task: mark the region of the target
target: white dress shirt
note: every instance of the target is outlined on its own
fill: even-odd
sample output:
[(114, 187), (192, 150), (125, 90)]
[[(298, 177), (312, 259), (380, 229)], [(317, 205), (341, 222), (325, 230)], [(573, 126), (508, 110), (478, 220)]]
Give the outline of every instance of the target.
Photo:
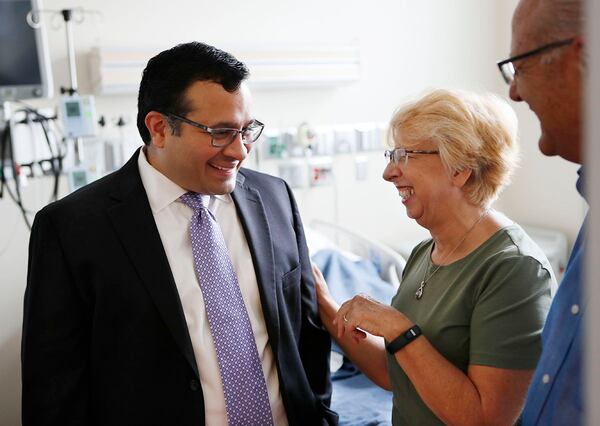
[[(199, 373), (204, 399), (206, 425), (227, 425), (225, 402), (217, 357), (207, 317), (202, 293), (195, 273), (189, 229), (193, 210), (178, 200), (186, 191), (170, 180), (149, 164), (142, 148), (138, 160), (139, 171), (170, 267), (182, 305)], [(257, 280), (248, 244), (231, 196), (227, 195), (210, 196), (209, 209), (217, 220), (225, 240), (237, 277), (241, 292), (249, 317), (266, 381), (271, 408), (275, 425), (288, 425), (287, 419), (280, 392), (276, 364), (269, 341), (259, 293)]]

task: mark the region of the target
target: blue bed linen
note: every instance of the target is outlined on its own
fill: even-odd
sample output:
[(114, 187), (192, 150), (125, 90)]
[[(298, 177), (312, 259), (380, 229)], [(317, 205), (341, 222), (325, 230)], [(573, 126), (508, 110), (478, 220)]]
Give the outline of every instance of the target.
[(342, 367), (332, 375), (333, 390), (332, 395), (331, 408), (339, 414), (340, 425), (349, 426), (370, 426), (391, 425), (392, 407), (392, 392), (383, 389), (376, 385), (363, 374), (358, 371), (350, 361), (345, 358)]

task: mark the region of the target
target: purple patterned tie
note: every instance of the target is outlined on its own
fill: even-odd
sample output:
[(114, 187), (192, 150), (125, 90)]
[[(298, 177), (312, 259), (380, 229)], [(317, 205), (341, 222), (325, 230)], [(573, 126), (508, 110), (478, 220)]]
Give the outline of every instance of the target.
[(191, 222), (190, 233), (196, 273), (203, 296), (208, 319), (216, 351), (224, 393), (228, 421), (228, 425), (272, 425), (273, 423), (266, 384), (253, 333), (233, 266), (221, 232), (216, 220), (203, 201), (201, 194), (189, 192), (180, 197), (182, 202), (194, 210)]

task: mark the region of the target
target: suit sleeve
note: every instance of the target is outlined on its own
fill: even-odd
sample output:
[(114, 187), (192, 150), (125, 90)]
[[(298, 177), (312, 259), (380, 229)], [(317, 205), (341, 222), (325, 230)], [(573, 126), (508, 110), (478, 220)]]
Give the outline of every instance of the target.
[(318, 312), (316, 293), (312, 276), (310, 260), (300, 215), (298, 208), (290, 188), (285, 184), (292, 204), (294, 227), (297, 238), (298, 251), (300, 258), (301, 280), (302, 316), (302, 327), (299, 346), (300, 354), (310, 385), (318, 402), (324, 425), (338, 425), (338, 415), (329, 409), (332, 389), (331, 385), (329, 360), (331, 347), (331, 340), (328, 333), (321, 324)]
[(89, 336), (86, 332), (87, 318), (81, 296), (77, 291), (72, 275), (69, 270), (58, 234), (45, 210), (37, 214), (32, 229), (30, 239), (27, 284), (25, 295), (21, 361), (22, 365), (22, 426), (39, 425), (76, 425), (91, 424), (88, 418), (89, 350)]

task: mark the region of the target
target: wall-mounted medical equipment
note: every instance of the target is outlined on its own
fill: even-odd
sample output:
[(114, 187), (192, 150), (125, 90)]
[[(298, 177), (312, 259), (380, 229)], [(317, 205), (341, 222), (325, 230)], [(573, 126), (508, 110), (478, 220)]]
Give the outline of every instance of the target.
[(50, 15), (54, 18), (59, 17), (63, 19), (65, 31), (70, 86), (61, 86), (60, 90), (62, 95), (60, 102), (60, 108), (63, 121), (66, 127), (65, 137), (74, 141), (74, 166), (81, 164), (83, 158), (82, 137), (95, 135), (95, 123), (91, 123), (91, 119), (95, 119), (95, 110), (93, 98), (89, 96), (79, 97), (73, 31), (73, 23), (80, 23), (84, 21), (84, 16), (98, 14), (98, 12), (81, 8), (54, 10), (49, 10), (34, 8), (27, 14), (27, 21), (33, 25), (39, 25), (43, 15)]
[(86, 168), (80, 166), (72, 168), (67, 172), (68, 183), (71, 192), (81, 188), (91, 182), (90, 181), (89, 174)]
[(316, 138), (311, 147), (313, 155), (318, 156), (330, 156), (336, 153), (335, 145), (336, 145), (334, 126), (322, 126), (315, 129), (316, 134)]
[(279, 177), (283, 179), (293, 188), (302, 188), (306, 186), (307, 180), (307, 169), (305, 161), (300, 159), (296, 159), (292, 160), (288, 160), (282, 161), (279, 165), (277, 173)]
[(357, 152), (381, 150), (384, 143), (387, 126), (383, 124), (358, 124), (354, 126), (355, 138), (355, 147)]
[(3, 102), (52, 96), (53, 86), (49, 55), (45, 31), (41, 25), (30, 25), (27, 20), (28, 11), (40, 9), (41, 5), (40, 0), (1, 0), (0, 5), (0, 104)]
[[(53, 175), (54, 183), (49, 203), (58, 198), (60, 175), (66, 174), (72, 191), (98, 177), (100, 168), (83, 162), (82, 137), (88, 137), (96, 134), (96, 116), (93, 97), (78, 95), (74, 47), (71, 27), (72, 21), (81, 22), (85, 13), (96, 13), (79, 9), (48, 10), (41, 8), (40, 0), (0, 0), (0, 199), (5, 193), (17, 204), (28, 227), (30, 223), (28, 215), (35, 210), (25, 208), (21, 195), (21, 187), (27, 185), (27, 179), (31, 177)], [(43, 113), (23, 103), (22, 99), (44, 96), (50, 96), (52, 86), (46, 41), (41, 18), (46, 13), (64, 20), (66, 32), (70, 81), (70, 86), (61, 88), (62, 97), (59, 101), (59, 117), (52, 111)], [(58, 117), (63, 121), (62, 130), (54, 124)], [(91, 157), (95, 164), (98, 157)], [(11, 102), (19, 102), (15, 107)]]
[(61, 97), (59, 103), (59, 107), (62, 118), (65, 136), (72, 138), (85, 137), (93, 136), (97, 134), (97, 117), (94, 99), (92, 96), (81, 96), (75, 95)]
[(266, 129), (261, 136), (261, 143), (263, 147), (263, 154), (265, 158), (280, 158), (284, 157), (286, 150), (285, 145), (277, 130), (272, 130)]
[(26, 186), (29, 178), (40, 176), (52, 176), (54, 181), (53, 187), (48, 202), (57, 200), (59, 181), (66, 149), (61, 138), (57, 137), (56, 128), (54, 124), (56, 117), (50, 113), (42, 113), (26, 106), (21, 107), (15, 111), (11, 110), (9, 103), (5, 103), (1, 111), (0, 122), (5, 121), (4, 128), (0, 127), (0, 199), (6, 194), (13, 200), (21, 212), (27, 226), (30, 227), (30, 210), (25, 208), (21, 194), (21, 187)]
[(344, 154), (383, 150), (386, 125), (381, 123), (360, 123), (349, 125), (338, 125), (311, 127), (306, 123), (302, 123), (298, 128), (287, 128), (282, 130), (267, 128), (264, 133), (260, 147), (264, 159), (276, 159), (293, 157), (320, 156), (330, 156), (338, 154)]
[(311, 187), (332, 185), (334, 181), (333, 162), (331, 158), (326, 158), (322, 157), (320, 158), (316, 158), (309, 160), (309, 174), (308, 172), (309, 179), (309, 183)]
[(368, 181), (368, 176), (370, 152), (383, 152), (386, 125), (381, 123), (362, 123), (311, 127), (308, 123), (304, 122), (295, 128), (291, 127), (280, 130), (271, 128), (266, 130), (258, 147), (258, 164), (262, 170), (278, 175), (284, 179), (294, 188), (309, 188), (335, 185), (335, 170), (344, 157), (353, 163), (355, 170), (351, 177), (357, 181)]

